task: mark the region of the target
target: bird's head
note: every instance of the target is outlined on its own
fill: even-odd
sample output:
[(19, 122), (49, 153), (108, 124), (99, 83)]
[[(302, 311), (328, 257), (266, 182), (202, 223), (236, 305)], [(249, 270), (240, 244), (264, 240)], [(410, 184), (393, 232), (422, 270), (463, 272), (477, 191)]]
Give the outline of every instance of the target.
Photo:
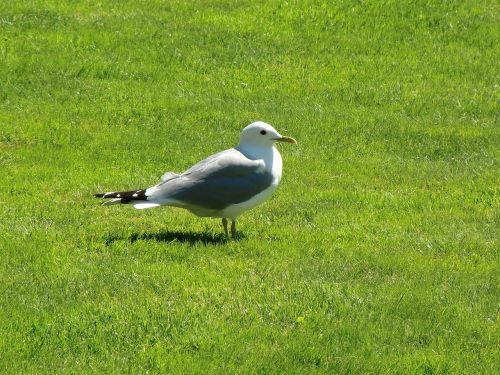
[(265, 122), (257, 121), (245, 127), (242, 131), (240, 137), (240, 145), (244, 145), (266, 147), (272, 147), (275, 142), (284, 142), (296, 144), (296, 140), (290, 137), (283, 136), (273, 127)]

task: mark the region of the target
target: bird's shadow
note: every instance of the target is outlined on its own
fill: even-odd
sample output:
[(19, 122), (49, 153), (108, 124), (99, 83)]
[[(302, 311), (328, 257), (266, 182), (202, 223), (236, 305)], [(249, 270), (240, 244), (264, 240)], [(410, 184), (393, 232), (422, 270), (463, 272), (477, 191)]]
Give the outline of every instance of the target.
[(235, 238), (229, 238), (222, 234), (217, 234), (202, 232), (196, 232), (164, 231), (154, 233), (133, 233), (127, 237), (110, 236), (106, 240), (107, 245), (119, 240), (125, 240), (131, 243), (141, 240), (162, 242), (169, 243), (177, 242), (182, 243), (188, 243), (191, 245), (199, 244), (212, 245), (222, 245), (234, 240), (238, 241), (246, 237), (242, 234), (238, 232)]

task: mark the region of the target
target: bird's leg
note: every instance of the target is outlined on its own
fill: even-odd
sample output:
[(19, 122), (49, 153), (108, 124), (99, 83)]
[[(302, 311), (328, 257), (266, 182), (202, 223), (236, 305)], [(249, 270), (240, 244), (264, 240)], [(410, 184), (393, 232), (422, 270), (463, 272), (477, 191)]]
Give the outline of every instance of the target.
[(228, 220), (226, 218), (222, 218), (222, 222), (225, 232), (226, 237), (229, 237), (227, 225), (228, 224)]
[(231, 229), (231, 233), (233, 238), (237, 237), (236, 236), (236, 220), (232, 220)]

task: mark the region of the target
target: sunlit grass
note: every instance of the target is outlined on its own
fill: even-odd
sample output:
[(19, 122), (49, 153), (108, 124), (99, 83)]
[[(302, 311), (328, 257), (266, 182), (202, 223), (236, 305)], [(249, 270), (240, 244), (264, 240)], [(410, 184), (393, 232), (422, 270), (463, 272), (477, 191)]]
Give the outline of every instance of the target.
[[(256, 2), (252, 1), (94, 2), (3, 2), (0, 6), (0, 246), (2, 257), (0, 272), (0, 372), (5, 373), (309, 373), (498, 373), (498, 316), (499, 277), (498, 116), (499, 5), (492, 1), (436, 2)], [(255, 120), (264, 120), (299, 141), (298, 146), (283, 145), (284, 178), (272, 199), (239, 219), (239, 240), (225, 241), (219, 220), (201, 219), (179, 209), (135, 210), (130, 207), (103, 207), (91, 197), (94, 192), (154, 185), (166, 170), (179, 172), (211, 153), (236, 145), (241, 128)]]

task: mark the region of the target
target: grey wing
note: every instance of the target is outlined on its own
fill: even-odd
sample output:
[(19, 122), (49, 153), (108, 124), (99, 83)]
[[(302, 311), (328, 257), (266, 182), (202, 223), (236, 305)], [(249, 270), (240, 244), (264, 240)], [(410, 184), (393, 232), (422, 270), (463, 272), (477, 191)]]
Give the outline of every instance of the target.
[(273, 180), (272, 174), (262, 170), (263, 161), (249, 159), (235, 149), (230, 149), (214, 155), (198, 163), (179, 176), (163, 182), (156, 186), (148, 193), (148, 200), (173, 200), (188, 206), (193, 206), (219, 210), (233, 204), (240, 203), (248, 200), (271, 185)]

